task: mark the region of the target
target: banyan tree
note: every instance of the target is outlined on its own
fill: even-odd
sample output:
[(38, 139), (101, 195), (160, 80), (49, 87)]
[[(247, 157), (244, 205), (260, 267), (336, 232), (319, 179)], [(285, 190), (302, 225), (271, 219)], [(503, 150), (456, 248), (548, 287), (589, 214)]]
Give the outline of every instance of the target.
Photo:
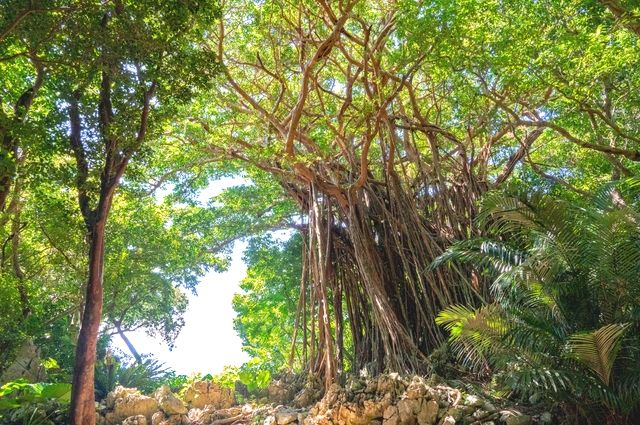
[[(341, 376), (347, 357), (353, 371), (367, 366), (374, 372), (384, 370), (422, 370), (430, 353), (444, 339), (433, 319), (447, 305), (458, 304), (473, 305), (491, 296), (481, 276), (464, 267), (431, 268), (432, 263), (453, 241), (479, 235), (474, 223), (476, 201), (485, 193), (504, 184), (518, 168), (526, 166), (537, 178), (579, 190), (544, 164), (545, 146), (558, 146), (569, 159), (574, 152), (598, 156), (620, 174), (628, 173), (628, 163), (638, 160), (637, 152), (627, 147), (634, 134), (611, 119), (616, 87), (603, 81), (596, 99), (585, 96), (575, 108), (574, 83), (554, 73), (553, 62), (536, 69), (528, 64), (540, 54), (535, 40), (515, 46), (508, 43), (514, 31), (538, 29), (540, 40), (548, 35), (531, 2), (514, 2), (507, 10), (497, 1), (475, 10), (443, 5), (439, 8), (421, 2), (293, 0), (266, 1), (235, 0), (224, 3), (225, 13), (216, 30), (209, 35), (208, 49), (225, 66), (214, 97), (197, 106), (177, 137), (196, 146), (210, 158), (233, 159), (271, 174), (304, 213), (297, 226), (305, 236), (304, 264), (292, 354), (329, 384)], [(478, 31), (467, 33), (464, 28), (482, 23), (490, 15), (493, 27), (505, 30), (499, 35)], [(576, 124), (590, 121), (599, 128), (598, 136), (576, 130)], [(509, 29), (509, 21), (519, 13), (525, 29)], [(556, 112), (563, 107), (568, 120), (555, 120)], [(465, 55), (476, 49), (473, 61)], [(489, 61), (501, 55), (509, 59)]]

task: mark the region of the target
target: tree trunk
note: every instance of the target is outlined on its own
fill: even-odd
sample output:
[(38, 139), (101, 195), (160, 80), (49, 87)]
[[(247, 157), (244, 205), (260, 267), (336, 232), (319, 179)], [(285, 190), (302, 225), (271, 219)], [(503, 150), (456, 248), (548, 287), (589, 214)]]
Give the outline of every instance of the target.
[(91, 229), (89, 259), (89, 271), (84, 310), (80, 332), (76, 348), (70, 412), (70, 425), (94, 425), (96, 421), (96, 416), (94, 386), (94, 371), (96, 360), (96, 353), (98, 334), (102, 315), (103, 295), (103, 281), (105, 238), (105, 229), (107, 214), (99, 214)]
[(138, 364), (142, 363), (142, 358), (141, 356), (135, 348), (134, 346), (125, 334), (122, 329), (120, 323), (116, 323), (115, 326), (117, 332), (126, 345)]

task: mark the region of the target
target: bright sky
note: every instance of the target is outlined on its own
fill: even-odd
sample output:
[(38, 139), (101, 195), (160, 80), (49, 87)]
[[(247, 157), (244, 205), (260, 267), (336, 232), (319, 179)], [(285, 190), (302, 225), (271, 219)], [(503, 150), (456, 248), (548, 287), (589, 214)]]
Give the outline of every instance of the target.
[[(160, 361), (180, 374), (203, 373), (219, 373), (225, 365), (240, 365), (249, 359), (241, 349), (241, 341), (232, 327), (235, 314), (231, 304), (233, 295), (240, 291), (239, 284), (246, 274), (246, 267), (242, 260), (242, 253), (246, 247), (246, 243), (236, 242), (233, 252), (231, 264), (227, 272), (221, 273), (211, 272), (204, 276), (197, 288), (198, 295), (189, 294), (189, 306), (184, 316), (185, 324), (175, 343), (174, 348), (171, 352), (163, 341), (149, 336), (143, 331), (126, 333), (132, 343), (141, 354), (153, 354)], [(200, 199), (205, 203), (226, 188), (245, 183), (242, 179), (229, 178), (215, 182), (201, 194)], [(117, 335), (113, 340), (114, 346), (126, 353), (130, 353), (121, 339)]]

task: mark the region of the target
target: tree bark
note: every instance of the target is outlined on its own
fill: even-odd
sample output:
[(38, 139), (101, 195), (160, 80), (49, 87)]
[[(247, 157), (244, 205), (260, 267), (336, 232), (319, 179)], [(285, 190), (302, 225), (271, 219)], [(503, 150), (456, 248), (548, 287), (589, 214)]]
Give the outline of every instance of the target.
[(135, 348), (134, 346), (125, 334), (121, 327), (120, 323), (116, 323), (115, 326), (117, 332), (126, 345), (138, 364), (142, 363), (142, 358), (141, 356)]
[(105, 246), (105, 230), (107, 214), (101, 214), (92, 226), (90, 237), (89, 268), (89, 273), (85, 299), (85, 305), (80, 332), (76, 348), (70, 411), (70, 425), (94, 425), (96, 421), (96, 415), (94, 389), (94, 371), (96, 359), (96, 353), (98, 334), (102, 315), (104, 258)]

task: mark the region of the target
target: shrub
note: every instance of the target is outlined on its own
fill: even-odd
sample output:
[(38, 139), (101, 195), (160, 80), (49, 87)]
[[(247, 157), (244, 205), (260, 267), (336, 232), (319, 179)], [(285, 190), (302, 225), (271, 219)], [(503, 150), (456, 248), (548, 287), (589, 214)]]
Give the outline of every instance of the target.
[(454, 260), (472, 263), (478, 271), (493, 278), (491, 289), (495, 301), (478, 308), (454, 305), (440, 313), (436, 321), (450, 332), (450, 343), (462, 362), (478, 371), (493, 371), (499, 385), (515, 395), (561, 401), (574, 407), (581, 416), (597, 423), (605, 418), (610, 421), (623, 420), (640, 413), (640, 217), (638, 210), (637, 181), (627, 181), (617, 186), (609, 185), (587, 199), (570, 201), (539, 193), (491, 194), (482, 203), (478, 223), (490, 237), (457, 243), (435, 262), (434, 267)]

